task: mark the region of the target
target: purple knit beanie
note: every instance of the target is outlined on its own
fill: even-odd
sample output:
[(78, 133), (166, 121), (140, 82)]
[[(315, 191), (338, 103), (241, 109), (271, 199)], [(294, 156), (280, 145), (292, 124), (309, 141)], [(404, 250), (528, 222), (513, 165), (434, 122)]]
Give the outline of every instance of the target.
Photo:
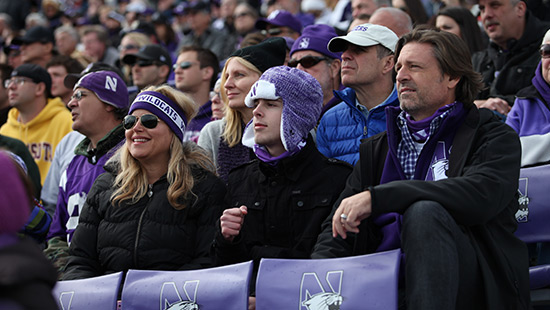
[(0, 178), (0, 234), (8, 234), (17, 233), (26, 222), (30, 214), (30, 200), (27, 191), (18, 171), (17, 170), (16, 163), (4, 152), (0, 152), (0, 171), (2, 171), (2, 178)]
[(252, 86), (245, 100), (245, 104), (249, 107), (253, 108), (255, 99), (263, 99), (274, 100), (282, 98), (283, 102), (283, 107), (281, 119), (281, 139), (284, 147), (287, 151), (292, 152), (299, 148), (307, 138), (309, 133), (316, 125), (320, 115), (323, 103), (323, 96), (322, 89), (318, 81), (314, 77), (307, 73), (298, 69), (285, 66), (278, 66), (269, 69), (263, 73), (259, 80)]

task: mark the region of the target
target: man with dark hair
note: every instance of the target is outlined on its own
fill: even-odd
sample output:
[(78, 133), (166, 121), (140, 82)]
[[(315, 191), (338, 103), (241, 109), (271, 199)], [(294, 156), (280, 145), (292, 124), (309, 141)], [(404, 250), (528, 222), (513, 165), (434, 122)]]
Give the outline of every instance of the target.
[(529, 12), (524, 1), (520, 0), (480, 0), (479, 5), (481, 21), (490, 41), (487, 49), (476, 53), (472, 57), (473, 69), (481, 73), (486, 87), (479, 95), (475, 103), (479, 107), (489, 108), (506, 116), (513, 105), (516, 93), (520, 90), (530, 85), (540, 58), (538, 53), (541, 41), (546, 31), (550, 27), (550, 23), (542, 22)]
[(110, 45), (109, 36), (107, 30), (101, 25), (90, 25), (88, 26), (84, 26), (81, 32), (82, 36), (81, 41), (84, 47), (83, 54), (93, 62), (101, 62), (114, 66), (119, 57), (117, 49)]
[(326, 220), (311, 257), (318, 258), (355, 255), (401, 248), (405, 256), (405, 299), (408, 309), (528, 309), (530, 305), (528, 257), (525, 244), (514, 235), (517, 225), (515, 214), (518, 209), (517, 193), (521, 152), (518, 135), (487, 109), (479, 109), (472, 103), (481, 87), (481, 77), (472, 69), (469, 51), (464, 41), (454, 34), (429, 30), (414, 30), (400, 39), (396, 48), (397, 85), (401, 109), (393, 107), (386, 109), (388, 124), (387, 131), (365, 141), (361, 146), (361, 157), (339, 199), (333, 207), (333, 215)]
[[(75, 155), (74, 151), (76, 147), (85, 137), (79, 131), (73, 130), (63, 137), (56, 147), (52, 164), (44, 181), (40, 197), (46, 210), (53, 216), (54, 214), (58, 197), (59, 187), (61, 176)], [(123, 76), (121, 72), (118, 68), (102, 63), (91, 63), (81, 72), (77, 74), (73, 73), (68, 73), (63, 82), (65, 87), (72, 90), (77, 81), (83, 76), (91, 72), (104, 71), (111, 71), (115, 73), (119, 76)]]
[(212, 114), (210, 95), (219, 72), (219, 63), (215, 54), (210, 50), (196, 46), (184, 46), (181, 50), (174, 67), (176, 88), (190, 96), (193, 100), (198, 109), (197, 115), (190, 121), (186, 129), (184, 140), (190, 140), (197, 141), (199, 133), (203, 126), (211, 120)]
[(78, 219), (88, 193), (97, 176), (105, 171), (103, 167), (107, 161), (124, 141), (125, 130), (122, 126), (122, 119), (127, 113), (129, 105), (127, 88), (122, 78), (112, 71), (99, 71), (88, 73), (80, 78), (75, 85), (71, 75), (65, 79), (67, 88), (73, 86), (73, 96), (68, 104), (73, 117), (73, 129), (83, 134), (85, 137), (74, 150), (75, 156), (64, 171), (59, 186), (59, 193), (55, 213), (48, 237), (49, 248), (46, 252), (61, 273), (68, 253), (68, 243), (78, 223)]
[(36, 64), (44, 68), (46, 64), (56, 53), (54, 49), (55, 43), (54, 37), (52, 33), (48, 28), (41, 26), (35, 26), (26, 31), (24, 36), (13, 39), (11, 43), (20, 46), (21, 54), (23, 63)]
[(69, 74), (74, 73), (72, 74), (79, 73), (84, 69), (80, 62), (68, 56), (64, 55), (57, 55), (48, 62), (45, 67), (51, 77), (52, 81), (52, 85), (51, 92), (52, 96), (56, 97), (60, 97), (63, 102), (67, 104), (71, 98), (72, 90), (66, 87), (63, 82), (65, 77)]
[(12, 71), (11, 78), (4, 81), (4, 85), (8, 90), (9, 102), (12, 107), (8, 115), (8, 120), (0, 129), (0, 133), (20, 140), (26, 144), (40, 170), (41, 183), (43, 183), (52, 162), (55, 149), (60, 140), (71, 130), (71, 115), (60, 98), (51, 98), (51, 77), (45, 69), (35, 64), (23, 64)]
[(12, 67), (6, 64), (0, 64), (0, 81), (3, 81), (0, 84), (0, 126), (6, 122), (8, 117), (8, 113), (11, 108), (9, 104), (8, 95), (8, 91), (3, 82), (10, 77), (13, 69)]

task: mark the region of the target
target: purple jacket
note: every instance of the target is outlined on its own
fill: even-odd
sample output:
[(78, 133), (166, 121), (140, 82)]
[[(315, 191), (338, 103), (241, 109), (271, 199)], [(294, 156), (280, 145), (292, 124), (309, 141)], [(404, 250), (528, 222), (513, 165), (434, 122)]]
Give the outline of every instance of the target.
[(550, 152), (548, 152), (550, 145), (550, 86), (543, 78), (541, 72), (541, 65), (539, 62), (535, 76), (532, 80), (533, 85), (521, 90), (518, 94), (514, 104), (506, 119), (506, 123), (511, 127), (519, 134), (522, 147), (522, 155), (521, 166), (527, 166), (542, 163), (550, 161)]
[(124, 130), (122, 126), (118, 126), (98, 143), (98, 150), (93, 154), (88, 153), (88, 156), (81, 153), (86, 149), (90, 141), (86, 138), (77, 147), (75, 151), (77, 153), (61, 176), (57, 205), (55, 213), (47, 239), (60, 236), (67, 236), (67, 241), (70, 241), (78, 223), (79, 216), (86, 201), (87, 195), (97, 177), (101, 174), (105, 172), (104, 166), (107, 161), (122, 144), (124, 135)]
[(205, 124), (211, 121), (212, 114), (211, 101), (208, 101), (200, 107), (196, 115), (189, 123), (184, 134), (184, 141), (192, 141), (197, 142), (199, 134), (201, 130)]

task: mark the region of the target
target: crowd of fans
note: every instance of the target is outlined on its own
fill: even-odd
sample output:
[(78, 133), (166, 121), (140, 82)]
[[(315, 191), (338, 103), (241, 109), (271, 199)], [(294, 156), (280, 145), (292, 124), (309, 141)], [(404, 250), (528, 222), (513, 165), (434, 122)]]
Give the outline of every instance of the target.
[[(331, 258), (402, 248), (406, 258), (400, 304), (410, 309), (529, 309), (528, 265), (550, 262), (550, 251), (545, 243), (528, 248), (514, 236), (517, 181), (520, 167), (549, 164), (550, 102), (550, 8), (547, 1), (497, 0), (208, 0), (86, 0), (0, 1), (0, 180), (0, 306), (22, 305), (34, 309), (36, 300), (27, 300), (28, 293), (42, 297), (42, 309), (56, 309), (46, 293), (59, 280), (82, 279), (130, 269), (181, 270), (198, 269), (253, 260), (255, 273), (261, 258)], [(26, 270), (24, 281), (17, 281), (3, 269), (24, 270), (26, 265), (7, 256), (15, 254), (34, 262), (43, 268)], [(251, 283), (250, 309), (254, 308), (254, 283)]]

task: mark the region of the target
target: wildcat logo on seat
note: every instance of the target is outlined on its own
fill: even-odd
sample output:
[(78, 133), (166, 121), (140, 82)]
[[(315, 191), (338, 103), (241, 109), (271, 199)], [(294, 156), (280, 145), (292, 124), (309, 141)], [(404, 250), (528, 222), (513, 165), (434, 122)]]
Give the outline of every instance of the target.
[(199, 283), (199, 280), (192, 281), (184, 281), (182, 294), (187, 298), (184, 300), (177, 287), (175, 282), (167, 282), (163, 283), (160, 295), (160, 310), (200, 310), (199, 304), (196, 301)]
[(343, 271), (328, 271), (325, 277), (326, 287), (324, 287), (316, 273), (303, 273), (300, 288), (300, 304), (299, 309), (301, 310), (305, 309), (310, 310), (339, 310), (343, 300), (341, 293), (343, 275)]
[(528, 178), (520, 178), (519, 181), (519, 186), (518, 190), (519, 198), (518, 197), (519, 206), (518, 210), (515, 215), (517, 222), (522, 223), (528, 222), (529, 210), (528, 206), (529, 204), (529, 197), (527, 196), (528, 188)]

